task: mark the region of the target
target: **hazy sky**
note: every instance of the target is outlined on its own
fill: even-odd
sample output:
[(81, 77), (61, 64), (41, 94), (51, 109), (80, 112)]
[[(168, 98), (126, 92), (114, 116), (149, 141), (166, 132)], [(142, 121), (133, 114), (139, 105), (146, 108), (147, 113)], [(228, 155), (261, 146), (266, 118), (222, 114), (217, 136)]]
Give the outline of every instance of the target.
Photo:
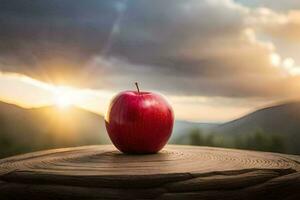
[(0, 12), (0, 99), (27, 107), (48, 105), (63, 100), (58, 98), (73, 99), (72, 103), (103, 114), (108, 101), (117, 92), (121, 90), (134, 89), (133, 82), (138, 81), (143, 89), (162, 93), (173, 103), (177, 119), (207, 121), (223, 121), (232, 119), (263, 105), (280, 100), (299, 98), (300, 87), (300, 1), (290, 0), (283, 1), (279, 0), (238, 0), (126, 0), (88, 0), (84, 1), (68, 0), (53, 0), (49, 1), (31, 0), (1, 0)]

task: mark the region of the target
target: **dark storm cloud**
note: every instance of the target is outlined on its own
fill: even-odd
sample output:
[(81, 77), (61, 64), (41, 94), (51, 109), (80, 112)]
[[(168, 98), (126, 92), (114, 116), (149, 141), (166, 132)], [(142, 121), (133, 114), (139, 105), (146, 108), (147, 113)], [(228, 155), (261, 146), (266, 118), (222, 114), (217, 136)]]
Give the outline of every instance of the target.
[[(63, 66), (68, 73), (80, 71), (90, 57), (96, 54), (100, 54), (104, 48), (110, 48), (104, 51), (112, 56), (123, 57), (136, 64), (147, 65), (173, 73), (183, 73), (194, 74), (194, 66), (207, 61), (187, 59), (178, 54), (178, 50), (182, 49), (186, 42), (195, 37), (195, 32), (205, 40), (213, 31), (215, 35), (226, 35), (227, 32), (234, 31), (235, 27), (230, 27), (236, 15), (230, 16), (228, 22), (222, 25), (223, 29), (209, 26), (201, 28), (201, 25), (207, 25), (211, 22), (206, 21), (207, 13), (198, 13), (193, 4), (197, 4), (198, 10), (203, 9), (201, 4), (191, 1), (187, 3), (175, 1), (171, 5), (169, 1), (125, 1), (60, 1), (56, 0), (52, 1), (1, 1), (0, 13), (0, 22), (1, 26), (0, 35), (0, 53), (3, 70), (15, 70), (27, 73), (36, 72), (38, 76), (40, 71), (49, 72), (57, 70)], [(113, 35), (112, 42), (110, 38), (114, 27), (122, 10), (127, 8), (126, 12), (116, 30), (117, 34)], [(216, 24), (219, 17), (212, 15)], [(205, 71), (206, 65), (199, 71)]]
[(282, 83), (276, 79), (277, 71), (270, 66), (269, 57), (270, 50), (265, 46), (249, 39), (244, 33), (247, 10), (229, 0), (202, 1), (194, 0), (185, 1), (179, 0), (106, 0), (98, 1), (94, 0), (80, 1), (69, 0), (35, 1), (11, 1), (1, 1), (0, 12), (0, 66), (2, 70), (26, 73), (42, 79), (45, 73), (47, 78), (54, 79), (58, 71), (65, 79), (69, 77), (81, 80), (93, 87), (106, 87), (123, 88), (135, 80), (142, 81), (145, 88), (157, 89), (177, 94), (209, 95), (220, 96), (275, 96)]
[(77, 1), (65, 0), (41, 1), (37, 0), (29, 1), (6, 1), (1, 1), (0, 12), (0, 54), (3, 70), (15, 70), (23, 72), (36, 72), (33, 70), (45, 71), (45, 72), (53, 70), (61, 63), (71, 71), (78, 71), (78, 68), (92, 55), (100, 51), (105, 44), (110, 33), (111, 28), (115, 19), (118, 15), (117, 5), (120, 1), (109, 0), (105, 1)]

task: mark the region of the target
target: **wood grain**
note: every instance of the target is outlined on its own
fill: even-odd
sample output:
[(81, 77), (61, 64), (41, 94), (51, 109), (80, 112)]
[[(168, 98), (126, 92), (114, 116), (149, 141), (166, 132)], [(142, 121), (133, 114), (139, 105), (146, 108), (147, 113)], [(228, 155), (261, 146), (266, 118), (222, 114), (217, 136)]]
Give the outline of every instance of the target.
[(261, 152), (218, 148), (169, 145), (158, 154), (140, 155), (128, 155), (120, 153), (112, 145), (101, 145), (99, 146), (87, 146), (71, 148), (57, 149), (26, 154), (0, 160), (0, 199), (82, 199), (216, 199), (300, 199), (300, 156)]

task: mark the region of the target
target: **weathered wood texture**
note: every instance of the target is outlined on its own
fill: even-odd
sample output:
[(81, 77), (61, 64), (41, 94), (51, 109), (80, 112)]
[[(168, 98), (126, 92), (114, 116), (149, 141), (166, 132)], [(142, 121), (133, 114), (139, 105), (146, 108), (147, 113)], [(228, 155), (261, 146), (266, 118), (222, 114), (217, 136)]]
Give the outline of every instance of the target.
[(13, 157), (0, 160), (0, 199), (6, 200), (13, 199), (35, 199), (44, 200), (51, 199), (55, 200), (66, 199), (162, 199), (243, 199), (274, 199), (300, 200), (300, 157), (298, 156), (261, 152), (205, 147), (175, 146), (170, 145), (158, 154), (144, 155), (126, 155), (119, 152), (112, 146), (104, 145), (102, 146), (89, 146), (51, 150), (32, 153)]

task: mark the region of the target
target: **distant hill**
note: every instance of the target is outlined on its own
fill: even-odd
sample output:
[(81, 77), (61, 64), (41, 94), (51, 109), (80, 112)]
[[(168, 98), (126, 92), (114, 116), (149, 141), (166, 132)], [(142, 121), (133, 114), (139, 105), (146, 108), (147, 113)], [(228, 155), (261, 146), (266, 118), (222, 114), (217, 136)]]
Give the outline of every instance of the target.
[(277, 105), (271, 106), (261, 109), (235, 120), (214, 127), (211, 131), (223, 134), (230, 136), (236, 136), (248, 134), (259, 131), (269, 134), (275, 134), (283, 137), (286, 143), (287, 152), (296, 153), (300, 154), (300, 102), (290, 102)]
[(0, 157), (42, 149), (60, 147), (107, 143), (109, 142), (104, 125), (104, 120), (102, 116), (75, 107), (71, 107), (65, 110), (54, 107), (54, 106), (30, 109), (26, 109), (10, 104), (0, 102)]
[(184, 137), (185, 136), (191, 131), (196, 130), (194, 129), (199, 129), (203, 132), (201, 133), (209, 133), (212, 128), (216, 127), (221, 124), (215, 123), (211, 123), (193, 122), (181, 120), (177, 120), (174, 125), (172, 136), (170, 140), (170, 143), (176, 143), (179, 139)]
[[(0, 102), (0, 158), (11, 155), (44, 149), (62, 147), (96, 144), (102, 144), (111, 143), (106, 132), (103, 117), (99, 115), (79, 108), (73, 107), (64, 110), (53, 106), (40, 108), (28, 109), (22, 108), (8, 103)], [(217, 146), (261, 150), (282, 152), (287, 153), (300, 154), (300, 102), (290, 102), (261, 109), (235, 120), (223, 124), (209, 123), (203, 123), (175, 120), (172, 137), (169, 142), (173, 143)]]
[[(5, 103), (0, 101), (0, 158), (11, 155), (44, 149), (52, 148), (96, 144), (105, 144), (110, 143), (104, 124), (104, 118), (97, 114), (75, 107), (71, 107), (67, 109), (60, 109), (54, 106), (44, 107), (39, 108), (27, 109), (11, 104)], [(201, 128), (201, 130), (205, 130), (218, 124), (201, 123), (182, 121), (175, 121), (175, 123), (170, 141), (170, 143), (174, 143), (174, 141), (195, 128)]]

